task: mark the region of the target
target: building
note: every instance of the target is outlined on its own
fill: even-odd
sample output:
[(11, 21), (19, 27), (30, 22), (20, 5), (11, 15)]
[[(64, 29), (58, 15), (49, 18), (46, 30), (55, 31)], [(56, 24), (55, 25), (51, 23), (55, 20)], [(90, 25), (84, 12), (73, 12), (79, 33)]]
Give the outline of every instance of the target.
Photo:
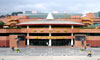
[(87, 14), (83, 16), (83, 14), (77, 13), (25, 13), (23, 14), (19, 14), (16, 16), (11, 16), (3, 18), (0, 18), (0, 20), (6, 23), (7, 24), (3, 25), (0, 29), (0, 47), (18, 47), (35, 46), (65, 46), (82, 47), (100, 47), (100, 31), (99, 27), (100, 25), (100, 19), (99, 17), (95, 17), (96, 13), (87, 13)]

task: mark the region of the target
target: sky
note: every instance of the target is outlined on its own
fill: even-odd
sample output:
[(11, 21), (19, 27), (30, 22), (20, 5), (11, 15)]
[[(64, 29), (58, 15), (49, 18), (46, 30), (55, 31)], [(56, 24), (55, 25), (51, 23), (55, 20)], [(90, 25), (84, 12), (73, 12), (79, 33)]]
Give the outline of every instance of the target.
[(100, 0), (0, 0), (0, 14), (11, 13), (11, 12), (24, 11), (32, 11), (45, 12), (49, 12), (56, 11), (70, 13), (83, 13), (92, 12), (96, 12), (100, 11), (100, 6), (99, 8), (100, 4)]

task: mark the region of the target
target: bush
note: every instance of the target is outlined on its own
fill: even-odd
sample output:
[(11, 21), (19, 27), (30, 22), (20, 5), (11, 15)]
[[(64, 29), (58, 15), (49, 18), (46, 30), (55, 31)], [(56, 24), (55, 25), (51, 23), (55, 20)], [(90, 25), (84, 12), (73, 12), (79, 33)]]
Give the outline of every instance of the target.
[(49, 32), (52, 32), (52, 30), (49, 30)]
[(95, 29), (97, 27), (81, 27), (83, 28), (79, 28), (82, 29)]
[(2, 21), (0, 21), (0, 25), (4, 25), (5, 23)]
[(37, 30), (33, 30), (33, 32), (37, 32)]
[(16, 27), (11, 26), (4, 28), (5, 29), (21, 29), (23, 27)]
[(40, 30), (40, 32), (44, 32), (44, 30)]
[(59, 33), (60, 31), (61, 30), (57, 30), (55, 31)]
[(67, 30), (64, 30), (64, 32), (67, 32)]

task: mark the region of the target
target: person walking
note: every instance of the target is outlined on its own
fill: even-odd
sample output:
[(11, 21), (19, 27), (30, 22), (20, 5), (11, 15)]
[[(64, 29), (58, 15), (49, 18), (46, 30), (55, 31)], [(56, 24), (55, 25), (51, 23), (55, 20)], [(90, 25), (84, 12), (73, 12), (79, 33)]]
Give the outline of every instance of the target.
[(92, 57), (92, 51), (89, 51), (87, 56)]
[(15, 51), (14, 47), (10, 48), (13, 50), (11, 51)]
[(2, 60), (4, 60), (3, 58)]

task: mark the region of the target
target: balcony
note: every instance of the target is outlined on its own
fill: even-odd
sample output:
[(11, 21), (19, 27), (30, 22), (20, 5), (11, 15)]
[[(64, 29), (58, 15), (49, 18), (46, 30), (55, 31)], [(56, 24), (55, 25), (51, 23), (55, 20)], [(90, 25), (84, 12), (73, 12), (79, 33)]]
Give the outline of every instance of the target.
[(53, 28), (49, 30), (48, 28), (34, 28), (26, 30), (29, 32), (27, 33), (74, 33), (79, 32), (79, 29), (73, 29), (61, 28)]
[(7, 36), (0, 36), (0, 40), (9, 40), (9, 37)]
[(0, 33), (100, 33), (100, 29), (92, 28), (86, 28), (78, 29), (79, 28), (75, 29), (61, 28), (52, 28), (50, 31), (49, 28), (31, 28), (29, 29), (0, 29)]
[(0, 29), (0, 33), (27, 33), (27, 29)]
[(0, 29), (0, 33), (6, 33), (8, 31), (5, 29)]
[(79, 32), (82, 33), (100, 33), (100, 29), (80, 29)]
[(100, 36), (86, 36), (86, 40), (99, 40), (100, 42)]

